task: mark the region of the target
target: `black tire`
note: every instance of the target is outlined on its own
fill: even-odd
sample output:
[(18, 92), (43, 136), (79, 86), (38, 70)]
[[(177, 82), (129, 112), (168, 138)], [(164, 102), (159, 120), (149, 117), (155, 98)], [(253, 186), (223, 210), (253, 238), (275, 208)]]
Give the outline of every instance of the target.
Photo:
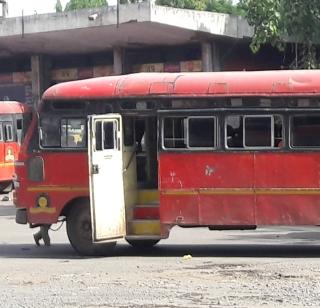
[(126, 237), (126, 241), (132, 246), (136, 248), (142, 249), (145, 248), (150, 248), (156, 245), (160, 240), (161, 239), (127, 239)]
[(80, 201), (74, 205), (67, 216), (67, 234), (70, 242), (72, 246), (78, 254), (85, 256), (94, 256), (105, 255), (109, 253), (113, 250), (111, 249), (115, 246), (116, 242), (112, 242), (104, 244), (94, 244), (92, 241), (92, 237), (91, 216), (90, 211), (89, 200), (85, 201)]

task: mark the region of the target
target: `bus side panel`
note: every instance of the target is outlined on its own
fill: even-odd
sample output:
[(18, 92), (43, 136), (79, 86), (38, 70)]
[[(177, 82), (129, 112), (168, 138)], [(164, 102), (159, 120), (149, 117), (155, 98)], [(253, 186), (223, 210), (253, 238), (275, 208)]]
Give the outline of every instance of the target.
[(0, 162), (1, 164), (0, 181), (12, 181), (13, 177), (14, 169), (14, 160), (18, 158), (17, 157), (19, 151), (20, 145), (16, 142), (3, 142), (5, 143), (0, 142), (1, 159)]
[(254, 206), (255, 199), (253, 187), (254, 182), (253, 159), (253, 154), (249, 153), (176, 153), (170, 153), (160, 153), (159, 160), (160, 194), (160, 212), (161, 222), (167, 224), (179, 222), (179, 224), (188, 224), (188, 222), (199, 225), (251, 225), (255, 224)]
[(2, 181), (6, 178), (4, 162), (4, 142), (2, 141), (0, 141), (0, 167), (1, 169), (0, 174), (0, 181)]
[[(87, 152), (71, 152), (46, 152), (40, 153), (44, 161), (44, 180), (41, 182), (25, 181), (29, 185), (26, 187), (20, 187), (17, 191), (18, 197), (28, 209), (28, 222), (35, 223), (52, 223), (56, 222), (61, 211), (67, 202), (75, 198), (82, 197), (89, 197), (88, 159)], [(46, 196), (49, 202), (47, 207), (42, 208), (38, 205), (37, 201), (40, 196)]]
[(257, 223), (260, 225), (315, 225), (320, 223), (320, 155), (316, 153), (287, 153), (255, 153), (255, 183), (257, 195), (256, 207)]

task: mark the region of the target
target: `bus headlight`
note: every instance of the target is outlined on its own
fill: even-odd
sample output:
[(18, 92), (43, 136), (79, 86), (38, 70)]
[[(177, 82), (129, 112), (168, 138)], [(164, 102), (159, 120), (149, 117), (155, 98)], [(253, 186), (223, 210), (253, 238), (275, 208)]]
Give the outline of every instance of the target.
[(38, 197), (37, 202), (37, 206), (43, 209), (44, 208), (50, 207), (49, 206), (49, 200), (47, 196), (46, 195), (42, 195)]

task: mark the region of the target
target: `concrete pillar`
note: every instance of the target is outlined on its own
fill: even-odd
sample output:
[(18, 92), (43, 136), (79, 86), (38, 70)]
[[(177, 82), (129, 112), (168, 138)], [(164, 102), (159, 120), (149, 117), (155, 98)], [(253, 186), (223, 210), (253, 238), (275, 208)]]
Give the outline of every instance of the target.
[(215, 71), (221, 71), (221, 66), (219, 50), (219, 45), (215, 42), (203, 42), (201, 43), (202, 57), (202, 61), (203, 71), (208, 71), (206, 72)]
[(0, 4), (2, 5), (2, 13), (1, 17), (5, 18), (7, 16), (8, 12), (8, 4), (6, 0), (0, 0)]
[(120, 75), (124, 73), (123, 49), (120, 47), (114, 47), (113, 50), (113, 71), (115, 75)]
[(208, 42), (203, 42), (201, 43), (202, 59), (202, 69), (204, 72), (208, 72), (213, 71), (212, 58), (212, 51), (211, 44)]
[(34, 55), (32, 56), (31, 57), (31, 69), (32, 85), (32, 89), (33, 107), (37, 107), (41, 99), (41, 97), (44, 91), (49, 87), (50, 83), (50, 70), (49, 63), (48, 59), (43, 56), (39, 55)]
[(222, 69), (222, 67), (220, 57), (220, 49), (218, 44), (214, 42), (213, 42), (211, 46), (212, 52), (212, 57), (213, 71), (221, 71)]

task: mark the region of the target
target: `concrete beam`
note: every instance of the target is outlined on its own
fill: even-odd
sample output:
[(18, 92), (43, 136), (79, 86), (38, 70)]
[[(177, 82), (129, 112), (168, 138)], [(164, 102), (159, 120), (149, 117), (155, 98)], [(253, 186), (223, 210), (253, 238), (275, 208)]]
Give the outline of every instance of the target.
[(123, 49), (120, 47), (114, 47), (113, 50), (113, 73), (116, 75), (120, 75), (124, 73), (124, 65)]
[(212, 54), (212, 48), (211, 43), (207, 42), (202, 42), (201, 44), (202, 62), (202, 70), (206, 72), (210, 72), (213, 71)]
[(41, 55), (34, 55), (32, 56), (31, 57), (31, 65), (32, 87), (32, 98), (33, 106), (36, 107), (38, 106), (41, 99), (41, 97), (44, 91), (49, 87), (50, 83), (50, 77), (49, 60), (43, 56)]

